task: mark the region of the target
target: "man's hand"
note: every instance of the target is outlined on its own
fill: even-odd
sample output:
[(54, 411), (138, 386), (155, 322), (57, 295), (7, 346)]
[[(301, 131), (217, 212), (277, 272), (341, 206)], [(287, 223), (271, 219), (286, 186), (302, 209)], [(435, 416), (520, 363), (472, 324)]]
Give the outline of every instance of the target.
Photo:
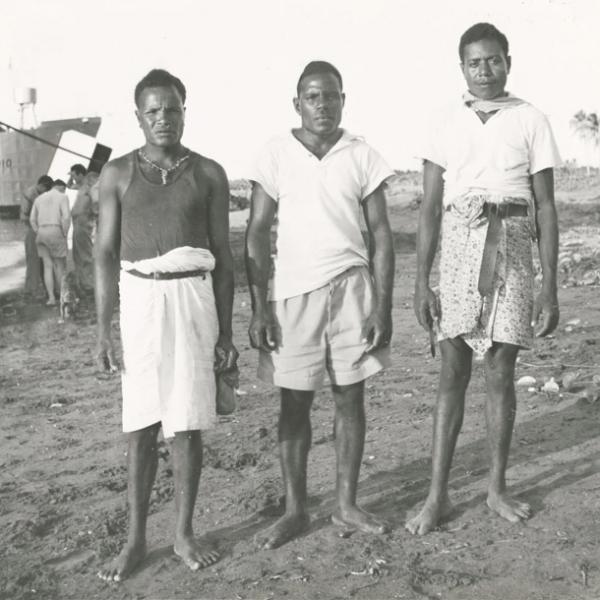
[(276, 349), (278, 345), (277, 326), (269, 309), (263, 311), (261, 310), (253, 312), (248, 331), (251, 345), (253, 348), (270, 352)]
[(392, 333), (392, 322), (391, 315), (389, 311), (384, 312), (376, 310), (372, 314), (367, 321), (363, 332), (365, 341), (368, 343), (365, 353), (370, 353), (387, 346), (389, 346)]
[(414, 302), (414, 310), (419, 323), (426, 330), (431, 331), (435, 322), (439, 321), (440, 313), (438, 298), (428, 285), (418, 285), (415, 287)]
[(98, 342), (96, 354), (96, 364), (99, 371), (115, 373), (119, 370), (119, 366), (115, 356), (114, 346), (109, 335), (105, 337), (101, 337)]
[(543, 337), (549, 335), (557, 326), (559, 319), (559, 306), (556, 292), (549, 292), (541, 291), (538, 295), (534, 303), (533, 317), (531, 325), (536, 328), (535, 337)]
[(230, 337), (220, 334), (215, 347), (215, 369), (216, 373), (237, 372), (237, 361), (239, 354)]

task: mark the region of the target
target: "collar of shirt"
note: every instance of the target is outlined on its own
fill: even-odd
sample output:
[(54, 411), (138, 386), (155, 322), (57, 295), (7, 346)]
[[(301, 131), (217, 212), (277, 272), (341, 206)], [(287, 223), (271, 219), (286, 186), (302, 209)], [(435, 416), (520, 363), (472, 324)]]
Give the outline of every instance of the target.
[[(322, 161), (356, 142), (360, 142), (364, 141), (364, 137), (353, 134), (342, 128), (342, 134), (340, 138), (320, 160)], [(293, 144), (300, 148), (312, 158), (317, 158), (294, 134), (292, 130), (289, 130), (289, 138)]]

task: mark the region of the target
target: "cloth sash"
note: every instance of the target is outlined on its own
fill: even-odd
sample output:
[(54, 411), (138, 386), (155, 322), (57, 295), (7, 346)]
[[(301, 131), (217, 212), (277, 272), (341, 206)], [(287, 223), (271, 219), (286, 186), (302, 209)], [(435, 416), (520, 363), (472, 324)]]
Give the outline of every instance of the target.
[[(479, 295), (484, 297), (494, 293), (493, 283), (495, 274), (497, 254), (501, 245), (504, 233), (501, 221), (507, 215), (503, 215), (501, 208), (510, 208), (523, 206), (525, 214), (529, 204), (525, 198), (499, 197), (492, 195), (474, 194), (458, 197), (450, 204), (449, 209), (462, 219), (466, 227), (471, 229), (485, 227), (486, 229), (479, 270), (477, 274), (471, 272), (470, 277), (477, 276)], [(504, 274), (500, 274), (500, 281), (504, 280)]]
[(136, 270), (143, 273), (148, 274), (157, 272), (162, 273), (189, 271), (200, 269), (210, 271), (214, 270), (215, 264), (215, 260), (211, 252), (207, 249), (184, 246), (172, 250), (162, 255), (153, 258), (145, 259), (138, 261), (121, 261), (121, 268), (125, 271)]
[[(448, 207), (442, 226), (442, 256), (440, 262), (440, 301), (442, 312), (439, 340), (461, 335), (480, 357), (491, 345), (495, 330), (496, 316), (500, 303), (506, 300), (506, 281), (511, 281), (510, 297), (518, 295), (531, 283), (533, 276), (530, 267), (525, 267), (530, 263), (532, 235), (529, 218), (526, 214), (527, 200), (523, 198), (497, 196), (492, 194), (472, 194), (456, 197)], [(521, 306), (511, 306), (508, 312), (514, 312), (519, 331), (525, 327), (518, 317)], [(519, 341), (501, 340), (526, 346), (519, 337)], [(529, 327), (530, 314), (525, 325)], [(513, 215), (519, 219), (512, 220)]]
[(475, 96), (469, 90), (463, 94), (462, 98), (466, 106), (477, 112), (490, 113), (505, 108), (518, 106), (524, 104), (525, 101), (511, 94), (511, 93), (491, 99), (482, 99)]

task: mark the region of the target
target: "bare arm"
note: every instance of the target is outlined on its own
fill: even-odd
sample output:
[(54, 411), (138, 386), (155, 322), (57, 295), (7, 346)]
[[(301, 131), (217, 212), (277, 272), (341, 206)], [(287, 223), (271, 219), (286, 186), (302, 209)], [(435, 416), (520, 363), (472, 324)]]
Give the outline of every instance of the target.
[(65, 195), (61, 202), (60, 206), (61, 222), (61, 228), (65, 237), (67, 237), (70, 226), (71, 218), (68, 197)]
[(557, 296), (557, 280), (558, 230), (557, 217), (554, 199), (553, 169), (549, 168), (532, 175), (532, 184), (536, 209), (536, 218), (539, 252), (543, 278), (541, 291), (536, 300), (533, 321), (537, 322), (540, 316), (543, 315), (542, 323), (536, 334), (539, 337), (547, 335), (556, 328), (559, 318), (559, 308)]
[(24, 192), (21, 197), (20, 210), (20, 217), (21, 221), (26, 222), (30, 222), (30, 218), (32, 209), (32, 204), (30, 200), (26, 194), (26, 192)]
[(443, 168), (435, 163), (425, 160), (424, 165), (423, 181), (424, 195), (419, 216), (417, 235), (417, 274), (415, 284), (414, 309), (419, 322), (425, 329), (431, 329), (434, 320), (438, 320), (439, 314), (437, 300), (430, 287), (429, 280), (431, 271), (437, 248), (441, 222), (443, 203)]
[(249, 329), (250, 340), (252, 347), (270, 351), (276, 347), (276, 339), (273, 320), (268, 305), (267, 298), (268, 284), (271, 265), (270, 251), (271, 245), (270, 233), (276, 210), (276, 202), (265, 191), (261, 185), (255, 182), (252, 191), (250, 215), (246, 236), (246, 268), (251, 297), (253, 313)]
[(392, 333), (392, 319), (391, 315), (393, 298), (393, 285), (395, 270), (395, 259), (393, 245), (393, 238), (387, 214), (386, 201), (383, 190), (383, 183), (363, 201), (363, 207), (365, 219), (369, 234), (370, 259), (375, 288), (376, 304), (368, 323), (367, 338), (370, 342), (366, 351), (370, 352), (389, 344)]
[(37, 233), (38, 229), (39, 229), (38, 224), (38, 207), (37, 203), (34, 202), (34, 203), (29, 214), (29, 215), (28, 219), (33, 230)]
[(216, 351), (219, 359), (217, 370), (228, 370), (234, 367), (238, 354), (232, 342), (232, 314), (234, 287), (233, 259), (229, 242), (229, 185), (224, 169), (216, 163), (211, 163), (210, 171), (211, 187), (211, 192), (208, 205), (208, 232), (210, 248), (215, 258), (215, 268), (213, 274), (213, 287), (216, 303), (219, 326), (219, 338)]
[(111, 337), (111, 322), (117, 296), (118, 277), (119, 271), (120, 235), (121, 209), (118, 185), (120, 172), (117, 166), (113, 163), (109, 163), (104, 168), (100, 179), (99, 202), (99, 222), (95, 247), (95, 291), (97, 312), (98, 334), (98, 353), (97, 357), (100, 368), (104, 370), (113, 370), (117, 368)]

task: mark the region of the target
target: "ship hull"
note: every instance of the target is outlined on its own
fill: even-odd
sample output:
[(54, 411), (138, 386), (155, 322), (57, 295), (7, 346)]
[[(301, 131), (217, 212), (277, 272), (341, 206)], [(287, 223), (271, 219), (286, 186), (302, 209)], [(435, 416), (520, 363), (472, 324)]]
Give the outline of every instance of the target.
[[(35, 129), (25, 130), (26, 133), (42, 139), (49, 143), (44, 143), (17, 131), (12, 130), (0, 132), (0, 216), (7, 217), (17, 217), (23, 191), (37, 181), (41, 175), (47, 174), (56, 152), (56, 146), (60, 143), (61, 135), (66, 131), (74, 130), (95, 139), (101, 124), (101, 118), (95, 117), (87, 119), (71, 119), (45, 122)], [(73, 162), (80, 162), (87, 166), (86, 161), (74, 155)]]

